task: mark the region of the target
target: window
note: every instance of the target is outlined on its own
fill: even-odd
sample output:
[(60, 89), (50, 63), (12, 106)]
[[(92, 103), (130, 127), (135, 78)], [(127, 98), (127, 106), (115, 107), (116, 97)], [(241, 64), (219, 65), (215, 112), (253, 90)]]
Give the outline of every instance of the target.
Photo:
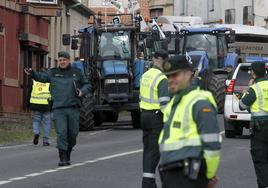
[(214, 0), (209, 0), (208, 4), (209, 2), (209, 11), (212, 11), (210, 12), (214, 11), (215, 7)]
[(235, 24), (235, 9), (229, 9), (225, 10), (225, 23), (228, 24)]
[(152, 18), (156, 18), (163, 15), (163, 8), (159, 8), (155, 9), (151, 9), (150, 12), (150, 17)]
[(243, 24), (246, 25), (252, 25), (253, 23), (252, 6), (245, 6), (243, 9)]
[(47, 4), (57, 4), (57, 0), (28, 0), (25, 2), (34, 3)]

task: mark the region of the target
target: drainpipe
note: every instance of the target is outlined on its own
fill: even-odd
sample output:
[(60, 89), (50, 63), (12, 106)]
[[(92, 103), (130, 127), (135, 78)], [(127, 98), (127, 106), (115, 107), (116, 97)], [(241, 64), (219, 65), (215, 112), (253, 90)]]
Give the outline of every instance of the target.
[(252, 25), (255, 25), (255, 9), (254, 11), (255, 5), (254, 0), (252, 0)]

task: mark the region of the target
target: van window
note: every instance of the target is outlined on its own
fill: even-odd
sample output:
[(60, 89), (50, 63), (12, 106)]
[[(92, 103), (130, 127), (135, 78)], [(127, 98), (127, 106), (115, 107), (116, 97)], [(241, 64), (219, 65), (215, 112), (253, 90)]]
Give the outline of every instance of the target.
[(248, 86), (248, 84), (250, 80), (251, 76), (250, 67), (248, 66), (241, 66), (238, 72), (236, 79), (236, 85), (243, 86)]
[[(241, 66), (238, 72), (236, 79), (236, 85), (241, 86), (248, 86), (249, 81), (251, 77), (251, 68), (248, 66)], [(268, 72), (268, 70), (266, 67), (266, 72)]]

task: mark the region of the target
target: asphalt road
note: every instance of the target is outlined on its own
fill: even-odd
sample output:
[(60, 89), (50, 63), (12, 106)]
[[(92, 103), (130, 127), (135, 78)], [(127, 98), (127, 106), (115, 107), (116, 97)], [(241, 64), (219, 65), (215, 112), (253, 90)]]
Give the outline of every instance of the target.
[[(124, 122), (120, 125), (105, 126), (92, 132), (81, 132), (78, 139), (78, 144), (73, 153), (72, 162), (72, 166), (57, 168), (58, 157), (54, 142), (51, 147), (34, 146), (29, 143), (13, 146), (0, 146), (0, 187), (7, 188), (139, 188), (140, 186), (142, 171), (141, 172), (142, 146), (141, 140), (142, 136), (140, 130), (134, 130)], [(249, 151), (249, 139), (245, 135), (244, 137), (233, 139), (223, 139), (223, 145), (222, 158), (219, 173), (220, 181), (219, 188), (257, 188), (255, 175)], [(219, 117), (219, 122), (222, 130), (223, 124), (222, 117)], [(158, 179), (159, 188), (160, 183)]]

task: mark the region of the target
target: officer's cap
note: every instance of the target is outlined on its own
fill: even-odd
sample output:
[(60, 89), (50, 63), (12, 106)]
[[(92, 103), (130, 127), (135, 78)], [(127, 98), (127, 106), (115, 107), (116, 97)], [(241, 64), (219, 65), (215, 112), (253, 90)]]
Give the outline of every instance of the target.
[(58, 51), (58, 58), (62, 57), (68, 59), (70, 59), (70, 54), (68, 52), (64, 51), (60, 51), (59, 53)]
[(188, 69), (191, 70), (193, 69), (193, 66), (191, 61), (189, 61), (185, 55), (175, 55), (175, 56), (170, 58), (167, 62), (165, 62), (163, 66), (165, 74), (168, 75), (176, 73), (182, 70)]
[(155, 52), (154, 57), (155, 58), (161, 57), (161, 58), (165, 60), (166, 59), (168, 58), (168, 52), (164, 50), (159, 50)]
[(253, 63), (252, 63), (251, 67), (255, 74), (259, 76), (261, 76), (265, 75), (266, 70), (265, 69), (265, 63), (263, 62), (255, 62)]

